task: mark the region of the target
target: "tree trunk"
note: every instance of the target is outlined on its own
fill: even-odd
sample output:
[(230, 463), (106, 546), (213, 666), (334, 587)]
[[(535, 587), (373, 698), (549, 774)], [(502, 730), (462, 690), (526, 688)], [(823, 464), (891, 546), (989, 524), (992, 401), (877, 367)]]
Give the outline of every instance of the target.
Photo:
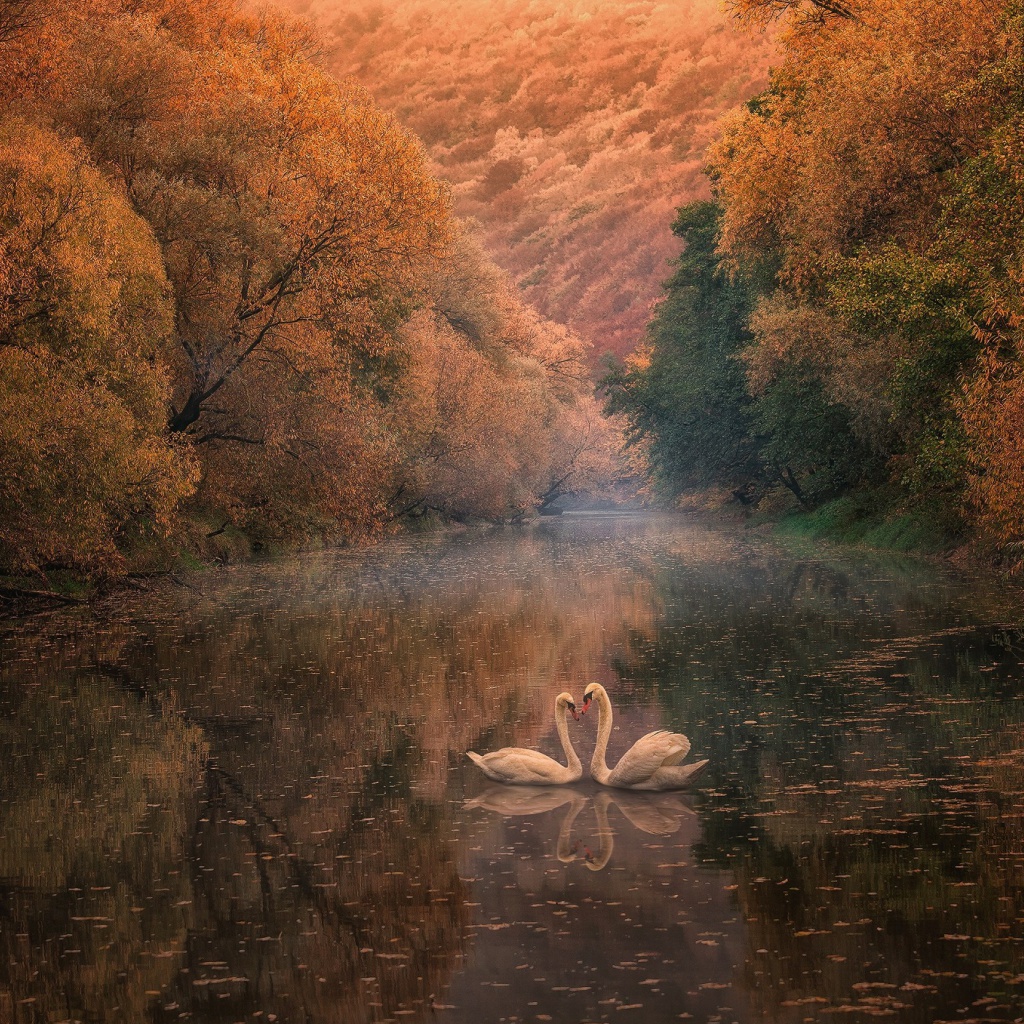
[(808, 502), (791, 468), (787, 466), (783, 469), (777, 471), (780, 480), (794, 495), (800, 504), (805, 510), (809, 510), (811, 506)]
[(188, 397), (185, 403), (180, 410), (174, 411), (168, 423), (168, 430), (173, 433), (183, 431), (197, 421), (203, 410), (202, 405), (208, 395), (199, 391), (193, 391)]

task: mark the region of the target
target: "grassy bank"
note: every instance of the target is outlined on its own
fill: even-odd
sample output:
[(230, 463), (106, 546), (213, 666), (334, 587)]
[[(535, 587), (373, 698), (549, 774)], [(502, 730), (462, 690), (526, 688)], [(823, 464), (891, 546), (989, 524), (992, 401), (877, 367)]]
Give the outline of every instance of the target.
[(947, 555), (962, 548), (967, 540), (960, 525), (941, 509), (924, 505), (909, 509), (876, 492), (866, 492), (839, 497), (810, 511), (792, 507), (773, 516), (769, 513), (765, 516), (778, 533), (786, 536), (925, 555)]

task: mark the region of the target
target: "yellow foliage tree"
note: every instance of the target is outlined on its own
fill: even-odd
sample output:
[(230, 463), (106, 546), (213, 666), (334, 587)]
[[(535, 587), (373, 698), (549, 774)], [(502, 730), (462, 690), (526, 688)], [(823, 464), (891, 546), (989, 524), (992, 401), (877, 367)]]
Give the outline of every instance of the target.
[(976, 0), (862, 0), (859, 20), (836, 18), (814, 32), (788, 36), (785, 62), (774, 72), (768, 90), (733, 117), (708, 156), (715, 189), (724, 206), (721, 247), (734, 263), (776, 262), (781, 283), (798, 295), (811, 295), (836, 269), (837, 263), (880, 237), (927, 244), (949, 172), (978, 148), (990, 124), (991, 103), (973, 84), (976, 72), (998, 47), (1001, 24), (999, 5)]
[(96, 160), (116, 174), (160, 241), (174, 296), (174, 389), (167, 429), (192, 441), (204, 466), (199, 498), (203, 506), (259, 533), (281, 536), (372, 526), (380, 512), (379, 463), (386, 455), (373, 414), (374, 398), (398, 353), (397, 327), (422, 298), (427, 274), (445, 239), (449, 205), (445, 189), (427, 174), (419, 145), (357, 87), (333, 82), (310, 61), (315, 44), (297, 23), (269, 14), (248, 18), (228, 3), (172, 5), (152, 0), (84, 28), (76, 59), (53, 102), (59, 118), (86, 141)]
[[(974, 491), (974, 515), (986, 507), (1010, 508), (1016, 500), (1009, 492), (997, 500), (992, 489), (1014, 462), (1015, 441), (994, 448), (996, 418), (1012, 434), (1011, 402), (1019, 327), (1012, 319), (1020, 284), (1008, 269), (1017, 265), (1013, 210), (1019, 208), (1015, 133), (1021, 21), (1019, 0), (857, 0), (838, 11), (832, 4), (739, 0), (735, 6), (746, 17), (789, 14), (783, 60), (765, 93), (732, 118), (710, 154), (711, 180), (724, 209), (720, 249), (732, 271), (752, 275), (765, 293), (751, 323), (756, 340), (745, 358), (752, 386), (764, 390), (795, 364), (847, 412), (854, 429), (887, 461), (888, 473), (959, 531), (964, 523), (965, 495)], [(994, 345), (1013, 356), (998, 370), (977, 361), (983, 347)]]
[(3, 565), (116, 567), (133, 530), (166, 531), (183, 519), (239, 525), (257, 538), (292, 539), (372, 531), (396, 512), (393, 496), (407, 480), (418, 496), (446, 511), (480, 515), (516, 514), (548, 492), (555, 467), (567, 481), (565, 451), (582, 449), (562, 414), (586, 401), (584, 349), (570, 333), (537, 317), (451, 221), (448, 190), (428, 173), (420, 144), (355, 85), (330, 79), (315, 63), (317, 42), (299, 22), (268, 12), (253, 14), (234, 0), (0, 0), (0, 95), (20, 112), (3, 137), (4, 234), (0, 248), (0, 356), (8, 364), (0, 388), (0, 442), (12, 471), (5, 490)]
[(989, 536), (1004, 545), (1010, 546), (1018, 560), (1024, 551), (1024, 491), (1022, 469), (1024, 462), (1024, 374), (1017, 362), (1000, 358), (993, 352), (984, 359), (985, 370), (966, 386), (961, 403), (961, 412), (972, 446), (972, 455), (982, 472), (974, 474), (971, 481), (970, 497), (981, 525)]
[(9, 119), (0, 124), (0, 464), (0, 562), (23, 570), (56, 563), (94, 571), (118, 566), (120, 550), (142, 523), (151, 532), (168, 533), (176, 504), (193, 487), (192, 465), (187, 446), (166, 437), (164, 414), (170, 391), (164, 368), (173, 314), (159, 249), (146, 225), (89, 161), (82, 147), (22, 121)]

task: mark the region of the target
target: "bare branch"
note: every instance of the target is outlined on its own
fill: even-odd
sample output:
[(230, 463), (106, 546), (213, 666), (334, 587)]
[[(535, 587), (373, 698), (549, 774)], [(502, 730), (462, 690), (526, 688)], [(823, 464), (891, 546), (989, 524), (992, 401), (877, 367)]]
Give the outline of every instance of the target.
[(861, 20), (854, 5), (840, 0), (727, 0), (729, 9), (738, 17), (768, 22), (776, 20), (785, 15), (792, 13), (805, 23), (820, 23), (830, 16), (859, 22)]

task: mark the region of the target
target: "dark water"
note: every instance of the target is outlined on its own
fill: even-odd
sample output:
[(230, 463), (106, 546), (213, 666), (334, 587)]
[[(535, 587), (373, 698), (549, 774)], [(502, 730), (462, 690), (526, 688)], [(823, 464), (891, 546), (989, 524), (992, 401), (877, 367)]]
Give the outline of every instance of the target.
[[(532, 528), (451, 539), (386, 544), (370, 552), (311, 555), (269, 565), (222, 569), (91, 611), (17, 623), (0, 636), (0, 1022), (113, 1021), (723, 1021), (1009, 1021), (1024, 1018), (1024, 632), (1020, 593), (917, 563), (788, 549), (768, 540), (707, 530), (675, 519), (565, 519)], [(557, 753), (550, 703), (562, 688), (580, 697), (589, 680), (604, 682), (618, 709), (612, 759), (645, 730), (664, 725), (685, 731), (711, 767), (694, 793), (644, 795), (602, 790), (589, 782), (542, 791), (491, 786), (462, 755), (515, 743)], [(592, 749), (596, 715), (569, 726), (586, 762)]]

